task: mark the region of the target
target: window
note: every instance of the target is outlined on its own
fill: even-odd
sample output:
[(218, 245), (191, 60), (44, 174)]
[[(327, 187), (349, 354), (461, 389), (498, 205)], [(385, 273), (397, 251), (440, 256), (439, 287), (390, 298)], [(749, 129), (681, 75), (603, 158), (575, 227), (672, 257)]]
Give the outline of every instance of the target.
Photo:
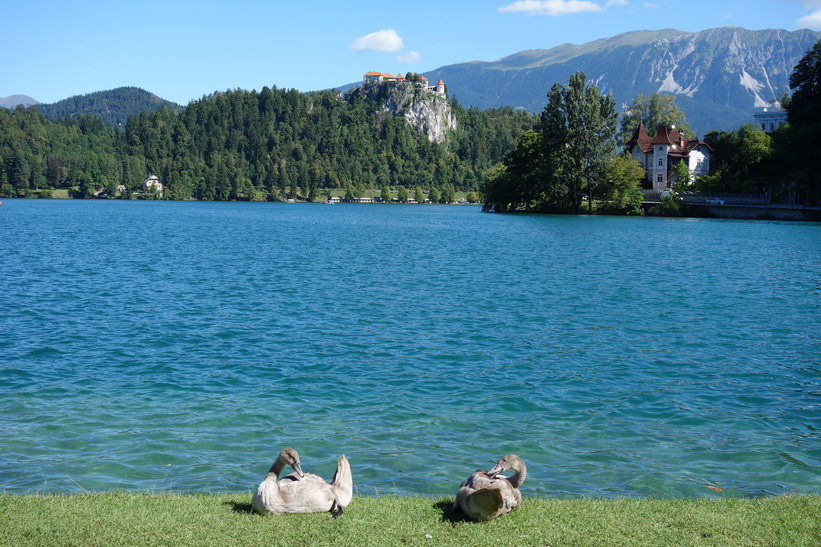
[(658, 151), (661, 152), (663, 151), (663, 147), (662, 146), (658, 146)]
[(657, 182), (662, 183), (664, 182), (662, 174), (658, 174), (657, 177)]
[(658, 162), (658, 166), (663, 166), (663, 158), (659, 158)]

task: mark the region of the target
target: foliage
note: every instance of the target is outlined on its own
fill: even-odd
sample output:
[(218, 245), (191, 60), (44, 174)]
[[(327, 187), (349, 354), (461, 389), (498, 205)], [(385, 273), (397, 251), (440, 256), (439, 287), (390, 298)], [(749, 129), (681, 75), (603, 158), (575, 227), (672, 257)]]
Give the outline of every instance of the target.
[(790, 190), (807, 197), (807, 201), (821, 201), (821, 173), (817, 167), (818, 144), (821, 140), (821, 40), (819, 40), (798, 63), (790, 77), (790, 85), (793, 90), (793, 95), (787, 103), (789, 126), (784, 134), (777, 135), (780, 139), (776, 163), (782, 172), (788, 172), (792, 178)]
[(640, 163), (626, 156), (614, 156), (608, 159), (603, 170), (601, 183), (598, 190), (598, 198), (600, 202), (597, 212), (609, 214), (642, 215), (643, 211), (642, 206), (643, 194), (641, 187), (645, 172)]
[(678, 193), (682, 193), (691, 190), (691, 186), (693, 182), (692, 174), (686, 161), (679, 161), (675, 166), (673, 171), (675, 176), (672, 185), (673, 190)]
[(635, 96), (632, 104), (624, 110), (622, 117), (620, 139), (621, 144), (626, 144), (632, 137), (640, 122), (644, 123), (645, 129), (651, 137), (655, 135), (658, 127), (662, 125), (668, 127), (675, 127), (683, 131), (688, 138), (695, 138), (695, 134), (686, 123), (684, 112), (675, 104), (676, 96), (672, 94), (662, 94), (658, 92), (654, 92), (649, 96), (640, 93)]
[(746, 124), (736, 131), (724, 132), (711, 132), (706, 135), (704, 141), (712, 148), (711, 165), (714, 174), (710, 177), (702, 177), (697, 181), (696, 188), (700, 191), (749, 192), (757, 192), (756, 179), (750, 175), (758, 171), (773, 154), (772, 138), (754, 124)]
[(331, 91), (311, 93), (265, 88), (260, 92), (236, 90), (216, 94), (191, 103), (181, 112), (163, 107), (153, 112), (144, 111), (128, 119), (124, 131), (111, 127), (95, 116), (83, 115), (54, 122), (35, 109), (0, 109), (0, 193), (19, 196), (36, 195), (43, 189), (68, 189), (74, 197), (125, 197), (143, 193), (142, 184), (150, 174), (158, 176), (164, 185), (163, 199), (240, 200), (289, 198), (313, 200), (326, 193), (324, 189), (345, 189), (346, 194), (360, 195), (372, 189), (424, 186), (455, 191), (478, 190), (481, 173), (511, 151), (519, 135), (533, 124), (533, 115), (508, 109), (483, 111), (453, 106), (458, 126), (443, 144), (432, 143), (403, 118), (387, 115), (381, 104), (355, 93), (343, 98)]
[(680, 199), (677, 195), (671, 193), (662, 197), (660, 209), (662, 216), (668, 216), (672, 217), (681, 216), (681, 209), (682, 205)]
[(519, 206), (524, 206), (528, 211), (541, 201), (542, 181), (542, 175), (545, 168), (543, 155), (542, 134), (539, 130), (532, 129), (522, 134), (515, 149), (508, 154), (503, 162), (488, 169), (484, 174), (485, 180), (484, 192), (485, 196), (485, 209), (501, 212), (507, 211)]
[(579, 214), (583, 187), (592, 195), (592, 187), (600, 180), (605, 160), (612, 154), (615, 147), (614, 139), (617, 117), (615, 103), (611, 96), (603, 96), (595, 85), (586, 85), (586, 75), (580, 71), (570, 77), (568, 86), (556, 83), (548, 93), (548, 104), (543, 111), (540, 120), (540, 130), (542, 134), (542, 148), (548, 169), (545, 173), (549, 186), (543, 193), (542, 209), (551, 212), (567, 212)]
[(802, 125), (821, 124), (821, 40), (819, 40), (806, 54), (795, 67), (789, 81), (793, 94), (788, 103), (788, 118), (790, 123), (794, 125)]
[(821, 496), (815, 495), (756, 498), (719, 497), (690, 500), (650, 498), (646, 499), (565, 499), (526, 497), (518, 510), (489, 522), (471, 522), (452, 510), (453, 498), (355, 496), (341, 517), (333, 519), (327, 513), (263, 516), (251, 512), (250, 493), (220, 494), (138, 494), (118, 492), (112, 493), (66, 495), (0, 495), (0, 514), (5, 522), (0, 529), (0, 545), (426, 545), (688, 545), (705, 543), (719, 545), (817, 545), (821, 540), (821, 526), (817, 517), (821, 509)]
[(552, 213), (579, 213), (584, 189), (589, 195), (601, 180), (607, 160), (614, 150), (614, 139), (617, 117), (613, 97), (602, 95), (595, 85), (586, 85), (586, 74), (579, 72), (570, 77), (569, 86), (557, 83), (548, 91), (548, 101), (535, 128), (523, 134), (516, 149), (506, 156), (502, 167), (486, 172), (485, 197), (485, 209), (503, 211), (518, 207)]

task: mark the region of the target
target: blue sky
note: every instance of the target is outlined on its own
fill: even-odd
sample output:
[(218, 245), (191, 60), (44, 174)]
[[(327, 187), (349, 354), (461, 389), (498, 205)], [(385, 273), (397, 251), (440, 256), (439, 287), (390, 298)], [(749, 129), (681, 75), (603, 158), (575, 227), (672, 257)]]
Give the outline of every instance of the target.
[(768, 28), (821, 30), (821, 0), (577, 0), (473, 0), (469, 2), (418, 0), (399, 2), (362, 0), (355, 2), (308, 0), (157, 1), (124, 2), (36, 0), (32, 2), (11, 1), (0, 9), (0, 35), (5, 48), (0, 68), (0, 98), (20, 93), (49, 104), (71, 96), (134, 85), (181, 104), (227, 89), (260, 89), (265, 86), (312, 91), (359, 81), (367, 70), (396, 73), (429, 71), (445, 65), (475, 60), (492, 61), (525, 49), (546, 49), (565, 43), (579, 44), (629, 31), (674, 28), (690, 32), (730, 25), (755, 30)]

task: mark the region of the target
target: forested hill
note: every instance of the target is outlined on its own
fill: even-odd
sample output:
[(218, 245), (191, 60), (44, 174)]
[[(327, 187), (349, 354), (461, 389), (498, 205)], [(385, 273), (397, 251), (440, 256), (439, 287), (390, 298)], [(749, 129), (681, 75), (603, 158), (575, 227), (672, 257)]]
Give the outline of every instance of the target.
[(72, 97), (50, 104), (39, 104), (35, 107), (42, 112), (47, 119), (58, 120), (68, 116), (73, 117), (83, 114), (97, 115), (108, 124), (124, 126), (130, 116), (137, 115), (144, 111), (153, 112), (164, 106), (172, 110), (182, 110), (182, 106), (160, 98), (150, 92), (134, 87), (122, 87), (107, 91), (101, 91)]
[(514, 147), (518, 136), (533, 126), (533, 115), (508, 108), (483, 110), (452, 105), (457, 129), (449, 131), (443, 144), (431, 142), (422, 131), (410, 125), (403, 116), (392, 116), (381, 103), (356, 92), (342, 97), (335, 91), (303, 93), (297, 91), (263, 88), (260, 92), (238, 90), (215, 94), (190, 103), (183, 111), (164, 108), (130, 117), (123, 130), (112, 128), (93, 115), (49, 121), (35, 108), (8, 110), (0, 108), (0, 195), (41, 195), (40, 189), (68, 188), (76, 197), (127, 197), (143, 192), (143, 183), (149, 175), (157, 175), (164, 184), (164, 199), (242, 200), (261, 199), (322, 199), (330, 189), (342, 189), (357, 196), (373, 188), (467, 191), (477, 189), (483, 172)]

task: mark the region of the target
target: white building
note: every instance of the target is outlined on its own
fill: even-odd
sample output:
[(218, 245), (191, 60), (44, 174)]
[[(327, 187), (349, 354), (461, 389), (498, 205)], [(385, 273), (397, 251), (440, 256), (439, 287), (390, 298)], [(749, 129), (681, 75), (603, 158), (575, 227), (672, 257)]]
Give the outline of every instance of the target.
[(159, 180), (157, 176), (153, 175), (143, 182), (144, 193), (147, 195), (155, 195), (158, 197), (162, 197), (163, 193), (163, 183)]
[(627, 149), (633, 159), (639, 161), (645, 170), (648, 184), (654, 190), (663, 189), (671, 186), (674, 179), (675, 166), (682, 161), (686, 163), (693, 179), (709, 173), (711, 148), (701, 140), (693, 139), (686, 139), (683, 131), (677, 130), (673, 127), (659, 126), (655, 137), (649, 137), (642, 121), (636, 130), (633, 137), (627, 144)]
[(774, 131), (781, 125), (787, 122), (787, 111), (780, 108), (765, 108), (760, 111), (753, 114), (753, 117), (756, 125), (760, 126), (763, 131), (770, 133)]

